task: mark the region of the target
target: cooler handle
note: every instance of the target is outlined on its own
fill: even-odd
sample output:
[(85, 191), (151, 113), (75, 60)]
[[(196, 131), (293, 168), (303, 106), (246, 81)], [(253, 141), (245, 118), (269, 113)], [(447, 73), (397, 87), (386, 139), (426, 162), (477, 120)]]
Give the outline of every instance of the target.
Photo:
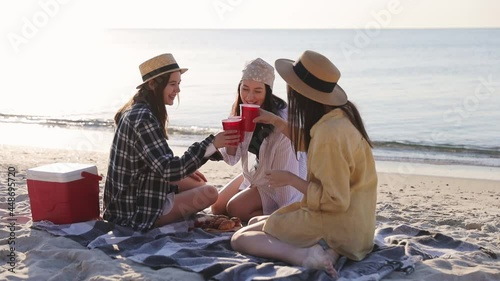
[(82, 173), (81, 171), (81, 176), (88, 179), (93, 179), (98, 181), (102, 180), (102, 177), (98, 175), (84, 171)]

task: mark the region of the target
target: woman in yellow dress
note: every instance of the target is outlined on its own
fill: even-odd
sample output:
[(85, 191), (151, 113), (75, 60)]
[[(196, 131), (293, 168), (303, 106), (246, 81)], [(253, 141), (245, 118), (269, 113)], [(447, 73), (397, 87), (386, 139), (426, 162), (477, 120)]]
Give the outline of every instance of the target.
[(308, 159), (307, 181), (289, 172), (275, 170), (266, 172), (270, 187), (291, 185), (304, 194), (302, 201), (284, 207), (267, 216), (253, 218), (248, 225), (235, 233), (230, 241), (234, 250), (257, 256), (276, 259), (295, 265), (326, 270), (331, 275), (336, 275), (335, 264), (338, 258), (342, 255), (354, 260), (361, 260), (372, 250), (375, 226), (375, 218), (377, 187), (377, 177), (371, 142), (366, 132), (360, 115), (354, 104), (348, 100), (347, 95), (337, 83), (340, 77), (340, 72), (328, 58), (314, 51), (305, 51), (296, 62), (282, 58), (275, 62), (276, 70), (286, 82), (289, 105), (288, 122), (267, 111), (261, 110), (261, 115), (253, 121), (272, 124), (290, 138), (297, 151), (307, 151)]

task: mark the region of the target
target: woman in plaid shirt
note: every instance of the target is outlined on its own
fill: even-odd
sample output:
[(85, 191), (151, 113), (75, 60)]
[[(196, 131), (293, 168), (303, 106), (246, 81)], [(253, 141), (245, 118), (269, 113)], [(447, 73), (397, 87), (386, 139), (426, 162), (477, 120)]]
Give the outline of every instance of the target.
[(182, 156), (175, 156), (167, 143), (168, 138), (166, 128), (168, 116), (165, 105), (172, 105), (180, 90), (181, 74), (188, 70), (180, 68), (171, 54), (162, 54), (147, 61), (139, 66), (143, 81), (134, 97), (119, 110), (115, 116), (116, 129), (111, 149), (103, 200), (104, 212), (103, 218), (120, 225), (143, 231), (183, 219), (206, 208), (215, 202), (218, 196), (217, 188), (206, 184), (206, 178), (197, 169), (204, 164), (217, 149), (240, 138), (235, 131), (221, 132), (215, 136), (211, 135), (202, 141), (192, 144)]

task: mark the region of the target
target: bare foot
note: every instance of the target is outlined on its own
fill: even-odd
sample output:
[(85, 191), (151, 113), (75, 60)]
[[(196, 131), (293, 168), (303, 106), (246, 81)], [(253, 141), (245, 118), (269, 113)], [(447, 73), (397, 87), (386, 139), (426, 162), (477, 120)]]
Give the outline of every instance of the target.
[(303, 262), (302, 266), (308, 268), (320, 269), (324, 270), (333, 277), (337, 277), (337, 273), (335, 269), (335, 265), (337, 260), (338, 260), (339, 256), (336, 252), (331, 249), (325, 250), (319, 245), (315, 245), (309, 248), (308, 248), (306, 257)]

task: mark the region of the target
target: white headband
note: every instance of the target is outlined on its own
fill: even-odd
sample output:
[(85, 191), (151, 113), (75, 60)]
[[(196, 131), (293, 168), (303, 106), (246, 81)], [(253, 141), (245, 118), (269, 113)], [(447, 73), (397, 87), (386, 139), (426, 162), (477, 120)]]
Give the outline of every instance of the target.
[(247, 62), (242, 72), (243, 72), (241, 80), (251, 80), (263, 83), (267, 85), (272, 89), (273, 88), (273, 84), (275, 77), (274, 72), (274, 68), (269, 64), (260, 58), (258, 58), (248, 62)]

